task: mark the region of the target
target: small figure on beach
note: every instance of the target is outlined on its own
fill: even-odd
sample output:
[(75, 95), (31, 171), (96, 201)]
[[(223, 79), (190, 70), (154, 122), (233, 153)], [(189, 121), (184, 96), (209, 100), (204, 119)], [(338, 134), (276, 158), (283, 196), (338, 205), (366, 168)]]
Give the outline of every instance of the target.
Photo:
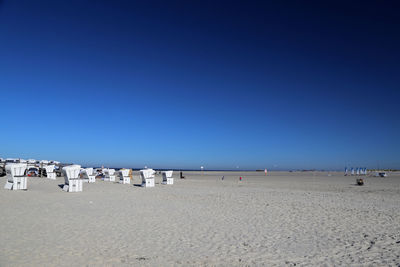
[(224, 176), (222, 176), (221, 180), (223, 181), (224, 180)]
[(361, 186), (364, 185), (364, 182), (362, 178), (358, 178), (360, 179), (356, 179), (357, 185)]
[(242, 181), (242, 177), (240, 177), (239, 180)]
[(186, 177), (184, 175), (183, 177), (183, 172), (181, 170), (180, 172), (180, 178), (183, 179)]

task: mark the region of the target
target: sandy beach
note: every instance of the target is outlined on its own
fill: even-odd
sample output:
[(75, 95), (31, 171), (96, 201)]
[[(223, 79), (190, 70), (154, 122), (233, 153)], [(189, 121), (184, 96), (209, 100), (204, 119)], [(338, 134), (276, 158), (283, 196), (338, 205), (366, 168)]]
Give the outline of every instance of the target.
[[(174, 186), (161, 185), (161, 176), (156, 176), (156, 186), (152, 188), (143, 188), (131, 185), (116, 184), (97, 180), (95, 184), (84, 184), (83, 193), (66, 193), (58, 186), (65, 181), (61, 176), (54, 180), (44, 178), (28, 178), (28, 191), (0, 190), (1, 217), (0, 222), (0, 266), (169, 266), (173, 265), (194, 266), (295, 266), (400, 266), (400, 174), (391, 172), (387, 178), (366, 177), (364, 186), (355, 186), (355, 177), (345, 176), (341, 173), (315, 172), (269, 172), (267, 176), (259, 172), (185, 172), (186, 179), (175, 179)], [(140, 184), (139, 175), (134, 172), (134, 183)], [(0, 182), (3, 187), (7, 177), (0, 177)], [(178, 177), (180, 173), (175, 172), (173, 177)]]

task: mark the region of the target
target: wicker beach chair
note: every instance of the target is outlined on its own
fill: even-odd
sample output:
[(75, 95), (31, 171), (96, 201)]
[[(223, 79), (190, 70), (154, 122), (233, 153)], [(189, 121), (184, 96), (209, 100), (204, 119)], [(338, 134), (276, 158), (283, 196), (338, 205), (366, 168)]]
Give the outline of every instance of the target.
[(95, 177), (93, 168), (85, 168), (81, 170), (81, 174), (83, 179), (83, 182), (90, 183), (94, 183), (95, 181)]
[(115, 169), (103, 169), (104, 179), (104, 181), (108, 181), (115, 182)]
[(50, 179), (56, 180), (54, 179), (56, 179), (56, 174), (54, 170), (55, 170), (55, 165), (47, 165), (42, 167), (45, 169), (47, 178)]
[(143, 169), (145, 170), (140, 170), (140, 175), (142, 179), (142, 183), (141, 186), (144, 187), (154, 187), (155, 185), (154, 177), (155, 171), (151, 169)]
[(14, 190), (27, 190), (27, 178), (24, 174), (27, 167), (27, 164), (23, 163), (10, 163), (12, 164), (7, 164), (5, 167), (7, 179), (4, 189)]
[(131, 180), (129, 175), (131, 171), (130, 169), (121, 169), (121, 171), (120, 169), (118, 173), (119, 175), (119, 183), (124, 184), (130, 184), (130, 180)]
[(162, 175), (163, 179), (162, 184), (168, 185), (172, 185), (174, 181), (174, 178), (172, 176), (173, 172), (171, 169), (170, 171), (166, 171), (162, 172)]
[(64, 166), (62, 170), (64, 175), (65, 183), (63, 189), (64, 191), (69, 192), (82, 192), (83, 190), (83, 179), (80, 179), (80, 174), (81, 166), (79, 165), (71, 165), (69, 166)]

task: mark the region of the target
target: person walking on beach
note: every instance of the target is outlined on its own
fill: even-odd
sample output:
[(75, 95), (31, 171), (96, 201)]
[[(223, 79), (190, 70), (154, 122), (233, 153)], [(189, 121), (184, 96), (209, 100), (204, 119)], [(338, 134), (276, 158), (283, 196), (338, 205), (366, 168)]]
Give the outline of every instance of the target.
[(222, 176), (222, 182), (224, 180), (224, 176)]
[(242, 181), (242, 177), (240, 177), (239, 180)]

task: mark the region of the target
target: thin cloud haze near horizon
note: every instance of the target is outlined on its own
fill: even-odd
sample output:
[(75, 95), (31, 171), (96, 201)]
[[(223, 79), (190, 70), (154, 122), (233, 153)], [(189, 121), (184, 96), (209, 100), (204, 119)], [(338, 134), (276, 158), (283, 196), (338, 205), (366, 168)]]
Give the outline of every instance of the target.
[(0, 157), (14, 157), (56, 160), (97, 166), (175, 168), (197, 169), (202, 165), (209, 169), (312, 169), (340, 169), (344, 167), (399, 168), (400, 129), (398, 105), (400, 93), (399, 87), (400, 33), (399, 4), (394, 2), (315, 2), (299, 3), (224, 1), (213, 2), (197, 1), (112, 1), (0, 1), (0, 83), (3, 117)]

